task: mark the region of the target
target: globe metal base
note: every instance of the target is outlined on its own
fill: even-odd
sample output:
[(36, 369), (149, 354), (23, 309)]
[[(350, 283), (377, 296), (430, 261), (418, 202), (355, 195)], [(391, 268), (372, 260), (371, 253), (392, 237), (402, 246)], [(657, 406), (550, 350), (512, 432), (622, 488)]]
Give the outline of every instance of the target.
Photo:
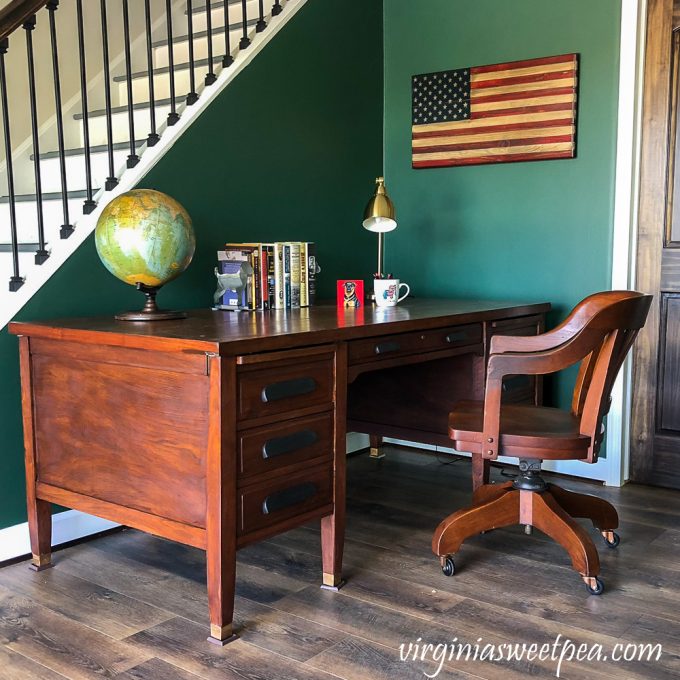
[(155, 312), (145, 312), (142, 310), (138, 311), (134, 311), (126, 312), (115, 315), (115, 320), (126, 321), (157, 321), (179, 319), (187, 318), (187, 313), (182, 311), (158, 310)]
[(159, 309), (156, 303), (156, 296), (161, 286), (148, 286), (138, 282), (135, 287), (146, 295), (146, 302), (142, 310), (126, 312), (115, 315), (115, 320), (126, 321), (158, 321), (180, 319), (187, 318), (187, 312), (164, 310)]

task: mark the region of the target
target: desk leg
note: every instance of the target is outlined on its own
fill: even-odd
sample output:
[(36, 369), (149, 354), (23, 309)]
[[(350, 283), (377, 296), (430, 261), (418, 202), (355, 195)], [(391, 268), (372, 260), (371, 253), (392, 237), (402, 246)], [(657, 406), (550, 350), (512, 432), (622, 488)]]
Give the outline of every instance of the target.
[(335, 511), (332, 515), (322, 518), (321, 523), (321, 540), (323, 577), (321, 589), (337, 591), (344, 586), (345, 582), (342, 578), (342, 567), (345, 527), (345, 504), (344, 499), (340, 502), (336, 502)]
[(482, 486), (489, 483), (490, 475), (490, 462), (488, 459), (484, 459), (481, 454), (472, 454), (472, 474), (473, 492)]
[(207, 571), (208, 593), (210, 616), (210, 636), (207, 641), (222, 647), (237, 638), (233, 630), (233, 615), (234, 607), (236, 560), (235, 547), (228, 545), (232, 541), (222, 541), (222, 545), (210, 545), (210, 538), (207, 553)]
[(369, 435), (370, 447), (370, 458), (375, 459), (382, 459), (386, 456), (382, 447), (383, 443), (383, 438), (379, 435), (374, 435)]
[(334, 513), (321, 519), (321, 541), (323, 578), (321, 588), (338, 591), (345, 583), (342, 577), (342, 569), (346, 516), (346, 443), (347, 395), (347, 346), (342, 343), (336, 347), (335, 364), (335, 378), (336, 398), (334, 418)]
[(49, 502), (36, 498), (36, 482), (37, 478), (34, 442), (34, 424), (33, 415), (34, 409), (31, 359), (30, 355), (29, 338), (23, 335), (19, 340), (21, 380), (21, 392), (24, 436), (28, 526), (32, 558), (30, 568), (36, 571), (41, 571), (51, 566), (51, 537), (52, 529), (51, 506)]
[(208, 354), (210, 375), (208, 444), (206, 474), (207, 503), (206, 524), (207, 554), (207, 580), (210, 622), (210, 635), (208, 642), (222, 646), (236, 639), (233, 629), (236, 565), (236, 530), (237, 518), (236, 495), (236, 429), (234, 404), (236, 400), (236, 372), (234, 360)]
[(52, 527), (51, 506), (49, 502), (37, 499), (29, 491), (28, 510), (28, 520), (32, 560), (29, 568), (35, 571), (42, 571), (51, 567), (51, 539)]

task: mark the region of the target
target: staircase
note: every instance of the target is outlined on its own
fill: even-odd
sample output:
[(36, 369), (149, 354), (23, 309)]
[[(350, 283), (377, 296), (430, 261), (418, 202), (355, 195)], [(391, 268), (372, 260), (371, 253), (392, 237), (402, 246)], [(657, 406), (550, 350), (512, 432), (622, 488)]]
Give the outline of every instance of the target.
[(5, 325), (94, 229), (99, 213), (113, 197), (134, 187), (167, 151), (174, 141), (283, 26), (307, 0), (12, 0), (0, 13), (0, 149), (5, 149), (0, 171), (0, 329)]

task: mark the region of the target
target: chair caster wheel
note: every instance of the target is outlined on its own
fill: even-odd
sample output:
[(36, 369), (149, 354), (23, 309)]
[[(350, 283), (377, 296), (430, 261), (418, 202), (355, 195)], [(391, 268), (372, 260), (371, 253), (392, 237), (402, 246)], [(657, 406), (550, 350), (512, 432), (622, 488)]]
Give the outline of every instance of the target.
[(602, 580), (597, 576), (593, 577), (584, 577), (584, 579), (588, 593), (592, 595), (601, 595), (604, 591), (604, 584)]
[(620, 536), (616, 532), (612, 531), (603, 531), (602, 534), (605, 543), (610, 549), (614, 549), (618, 547), (620, 543)]
[(455, 565), (453, 560), (451, 556), (447, 556), (444, 561), (442, 565), (442, 572), (445, 576), (449, 577), (455, 575)]

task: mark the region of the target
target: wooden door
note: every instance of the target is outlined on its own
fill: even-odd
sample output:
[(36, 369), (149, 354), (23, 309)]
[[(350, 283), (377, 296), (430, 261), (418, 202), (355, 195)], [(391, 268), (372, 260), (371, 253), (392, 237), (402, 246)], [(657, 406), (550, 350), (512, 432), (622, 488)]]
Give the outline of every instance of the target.
[(637, 283), (638, 289), (656, 294), (655, 304), (635, 350), (631, 460), (631, 479), (637, 481), (676, 488), (680, 487), (680, 0), (649, 0), (648, 10), (642, 142)]

